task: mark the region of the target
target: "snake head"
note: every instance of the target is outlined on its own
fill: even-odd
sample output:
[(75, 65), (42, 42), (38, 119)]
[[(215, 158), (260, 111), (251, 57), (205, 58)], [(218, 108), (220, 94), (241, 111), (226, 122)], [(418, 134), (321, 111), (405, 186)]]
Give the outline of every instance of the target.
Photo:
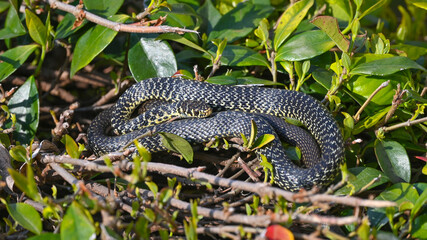
[(213, 111), (211, 107), (206, 103), (201, 101), (187, 100), (179, 102), (179, 104), (178, 109), (181, 116), (179, 117), (184, 118), (204, 118), (209, 116)]

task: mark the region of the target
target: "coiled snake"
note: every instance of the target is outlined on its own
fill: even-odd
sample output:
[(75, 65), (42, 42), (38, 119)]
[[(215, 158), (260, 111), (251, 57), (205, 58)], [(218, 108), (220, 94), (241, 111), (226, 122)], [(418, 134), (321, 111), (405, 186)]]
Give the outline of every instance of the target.
[[(156, 131), (163, 132), (169, 132), (180, 136), (191, 142), (207, 142), (213, 137), (230, 137), (250, 134), (250, 121), (254, 120), (258, 128), (258, 134), (275, 134), (276, 140), (257, 151), (257, 154), (264, 154), (274, 167), (275, 183), (282, 188), (293, 191), (297, 191), (302, 188), (309, 189), (315, 186), (324, 186), (330, 183), (337, 174), (344, 157), (344, 149), (341, 131), (332, 116), (325, 107), (312, 97), (300, 92), (277, 89), (250, 87), (228, 86), (205, 83), (177, 78), (151, 78), (133, 85), (123, 94), (112, 108), (103, 112), (94, 119), (88, 130), (89, 147), (98, 155), (117, 150), (142, 134), (154, 128), (150, 127), (139, 130), (139, 121), (138, 117), (130, 119), (132, 112), (142, 103), (146, 101), (156, 99), (175, 102), (189, 100), (205, 102), (216, 111), (235, 110), (216, 113), (213, 117), (198, 119), (187, 119), (155, 126)], [(303, 139), (307, 136), (299, 136), (300, 132), (291, 127), (274, 131), (280, 125), (272, 118), (264, 117), (255, 113), (266, 114), (282, 118), (292, 118), (300, 121), (308, 129), (319, 145), (321, 158), (316, 158), (315, 150), (304, 159), (305, 167), (300, 167), (291, 162), (284, 152), (277, 134), (290, 139), (299, 139), (303, 142), (310, 142)], [(143, 138), (139, 140), (149, 151), (153, 152), (165, 150), (160, 141), (160, 136), (155, 136)], [(108, 136), (103, 132), (110, 124), (120, 132), (130, 132), (124, 135), (114, 136)]]

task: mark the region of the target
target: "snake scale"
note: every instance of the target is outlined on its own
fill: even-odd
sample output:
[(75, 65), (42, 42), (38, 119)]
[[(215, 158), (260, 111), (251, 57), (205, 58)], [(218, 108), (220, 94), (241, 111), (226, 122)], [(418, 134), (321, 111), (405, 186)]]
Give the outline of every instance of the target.
[[(250, 121), (254, 120), (258, 128), (258, 135), (269, 133), (276, 136), (275, 140), (266, 146), (256, 151), (256, 153), (265, 155), (274, 167), (275, 184), (287, 190), (296, 191), (302, 188), (309, 189), (315, 186), (324, 186), (330, 183), (339, 171), (339, 167), (344, 158), (344, 148), (341, 132), (336, 122), (326, 108), (319, 102), (310, 96), (300, 92), (287, 90), (244, 86), (228, 86), (212, 84), (178, 78), (153, 78), (141, 81), (127, 89), (114, 106), (98, 115), (92, 122), (88, 130), (89, 147), (98, 155), (117, 150), (142, 134), (154, 129), (158, 132), (169, 132), (180, 136), (191, 142), (199, 143), (208, 141), (215, 137), (238, 137), (242, 133), (248, 136), (250, 132)], [(138, 117), (130, 118), (133, 111), (143, 102), (155, 99), (174, 102), (187, 100), (204, 101), (216, 112), (212, 117), (199, 119), (186, 119), (145, 128), (139, 130)], [(304, 167), (297, 166), (286, 156), (278, 136), (290, 139), (305, 138), (292, 127), (276, 130), (279, 126), (273, 118), (263, 117), (262, 113), (281, 118), (292, 118), (301, 122), (314, 138), (319, 146), (320, 156), (316, 156), (314, 148), (308, 159), (304, 159)], [(159, 135), (138, 139), (150, 152), (164, 151)], [(111, 125), (119, 131), (128, 133), (117, 136), (107, 136), (103, 131)]]

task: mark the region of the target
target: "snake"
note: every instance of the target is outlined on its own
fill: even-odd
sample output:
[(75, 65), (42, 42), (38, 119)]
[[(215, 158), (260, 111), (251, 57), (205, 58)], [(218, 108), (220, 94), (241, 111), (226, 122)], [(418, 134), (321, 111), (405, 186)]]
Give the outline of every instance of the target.
[[(230, 137), (250, 134), (251, 129), (250, 125), (251, 121), (255, 122), (258, 128), (258, 136), (268, 133), (275, 136), (275, 140), (264, 147), (256, 150), (258, 156), (264, 155), (271, 163), (274, 169), (274, 183), (285, 190), (298, 191), (303, 188), (310, 189), (315, 186), (322, 187), (327, 186), (335, 178), (344, 159), (344, 146), (340, 128), (330, 112), (316, 99), (302, 92), (273, 88), (264, 88), (248, 86), (231, 86), (214, 84), (178, 78), (165, 77), (145, 79), (133, 85), (122, 94), (114, 106), (98, 115), (89, 126), (88, 133), (89, 147), (98, 155), (117, 150), (134, 139), (154, 129), (161, 132), (168, 132), (178, 135), (191, 142), (208, 142), (214, 137)], [(140, 104), (152, 100), (158, 100), (174, 102), (187, 101), (203, 101), (212, 108), (215, 113), (210, 117), (199, 119), (185, 119), (180, 121), (165, 123), (141, 129), (139, 117), (131, 118), (132, 113)], [(308, 137), (292, 127), (282, 127), (286, 118), (291, 118), (299, 121), (304, 125), (319, 147), (318, 155), (315, 149), (307, 150), (304, 159), (304, 166), (299, 166), (292, 162), (286, 155), (281, 144), (279, 135), (288, 135), (290, 139), (296, 139), (296, 142), (309, 142)], [(151, 152), (164, 151), (159, 135), (138, 139)], [(105, 128), (110, 126), (125, 134), (115, 136), (105, 135)]]

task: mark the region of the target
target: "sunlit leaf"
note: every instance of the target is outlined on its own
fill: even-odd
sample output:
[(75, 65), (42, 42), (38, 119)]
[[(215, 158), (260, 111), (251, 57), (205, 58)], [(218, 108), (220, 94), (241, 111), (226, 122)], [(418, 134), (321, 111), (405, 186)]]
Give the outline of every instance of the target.
[(161, 136), (161, 140), (163, 145), (169, 150), (176, 152), (182, 155), (187, 162), (191, 164), (193, 161), (193, 157), (194, 153), (192, 148), (190, 144), (184, 139), (174, 134), (169, 133), (165, 132), (161, 132), (157, 133)]
[(350, 42), (341, 32), (338, 26), (338, 22), (336, 18), (329, 16), (320, 16), (318, 17), (317, 17), (313, 20), (311, 22), (318, 27), (328, 35), (343, 52), (347, 52), (349, 49)]
[(16, 203), (14, 204), (6, 204), (6, 207), (9, 213), (15, 221), (19, 223), (21, 226), (35, 234), (40, 234), (42, 230), (42, 225), (41, 218), (39, 214), (34, 207), (25, 203)]
[(426, 71), (426, 69), (407, 57), (395, 56), (397, 57), (393, 57), (360, 64), (356, 66), (352, 69), (351, 74), (361, 74), (378, 75), (382, 76), (390, 74), (407, 69), (417, 69), (421, 70)]
[(312, 58), (321, 54), (331, 49), (335, 44), (325, 33), (319, 30), (315, 30), (313, 31), (307, 31), (292, 37), (284, 44), (279, 48), (275, 61), (299, 61)]
[[(71, 64), (70, 77), (74, 76), (76, 72), (88, 64), (103, 50), (110, 44), (118, 32), (103, 26), (97, 25), (92, 28), (80, 37), (76, 44)], [(122, 23), (128, 19), (128, 15), (116, 15), (109, 18), (109, 20)]]
[(155, 77), (168, 77), (174, 75), (177, 70), (177, 64), (173, 52), (167, 42), (156, 40), (153, 38), (146, 38), (136, 35), (132, 36), (135, 43), (129, 52), (128, 59), (129, 64), (129, 68), (132, 74), (136, 81), (140, 81), (148, 78)]
[(36, 44), (31, 44), (33, 45), (28, 45), (18, 46), (14, 48), (10, 49), (6, 51), (1, 55), (0, 56), (0, 82), (5, 79), (19, 68), (27, 59), (38, 47)]
[[(29, 144), (34, 137), (39, 123), (39, 102), (38, 93), (34, 78), (32, 75), (15, 93), (10, 100), (8, 104), (10, 112), (16, 115), (16, 122), (14, 134), (15, 139), (24, 144)], [(10, 122), (6, 125), (10, 127), (11, 123)]]
[(274, 49), (277, 50), (282, 44), (298, 26), (299, 24), (306, 15), (309, 9), (310, 9), (314, 2), (313, 0), (302, 0), (295, 3), (288, 8), (281, 16), (278, 21), (279, 22), (275, 31), (274, 44)]
[(85, 211), (81, 207), (77, 202), (72, 202), (66, 211), (60, 226), (60, 234), (62, 240), (69, 240), (90, 239), (96, 239), (96, 229), (83, 211)]
[(245, 2), (237, 5), (234, 9), (230, 11), (219, 19), (218, 23), (215, 26), (210, 34), (209, 33), (208, 41), (215, 39), (224, 39), (226, 38), (228, 42), (232, 42), (241, 38), (249, 34), (252, 30), (256, 28), (258, 24), (263, 18), (267, 18), (273, 10), (274, 8), (263, 5), (253, 4), (249, 2)]

